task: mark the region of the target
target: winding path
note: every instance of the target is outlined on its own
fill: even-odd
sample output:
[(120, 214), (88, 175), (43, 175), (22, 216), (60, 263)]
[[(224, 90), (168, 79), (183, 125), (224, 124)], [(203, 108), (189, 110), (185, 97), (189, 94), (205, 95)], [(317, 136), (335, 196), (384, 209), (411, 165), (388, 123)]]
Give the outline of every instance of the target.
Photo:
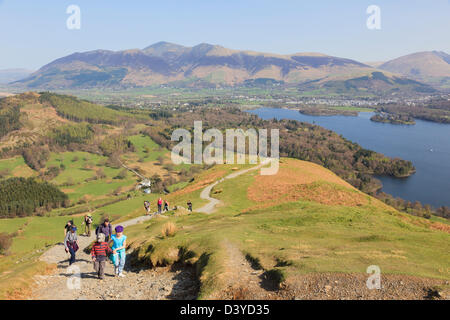
[[(90, 236), (79, 236), (79, 249), (76, 262), (71, 268), (68, 264), (68, 255), (65, 251), (62, 243), (54, 246), (47, 251), (40, 257), (41, 261), (51, 264), (56, 264), (57, 268), (52, 274), (35, 276), (35, 284), (31, 299), (48, 300), (72, 300), (125, 299), (137, 300), (142, 299), (154, 300), (165, 299), (195, 299), (198, 285), (193, 272), (186, 269), (174, 271), (162, 268), (157, 268), (150, 270), (134, 270), (127, 264), (125, 268), (126, 278), (119, 278), (114, 276), (113, 265), (107, 261), (105, 271), (105, 281), (98, 280), (92, 266), (91, 256), (83, 251), (95, 240), (95, 232)], [(221, 201), (210, 196), (212, 189), (218, 184), (228, 179), (232, 179), (251, 171), (259, 169), (269, 163), (264, 162), (251, 168), (234, 172), (204, 188), (200, 194), (201, 198), (209, 201), (209, 203), (195, 211), (209, 214), (214, 212), (215, 208)], [(142, 216), (119, 223), (125, 228), (154, 218), (154, 216)], [(231, 255), (240, 257), (239, 261), (233, 264), (233, 269), (242, 269), (242, 265), (248, 264), (240, 253)], [(254, 283), (258, 277), (248, 267), (248, 278), (252, 278)], [(235, 286), (235, 280), (230, 286)]]
[(257, 170), (264, 166), (268, 164), (268, 162), (264, 162), (254, 167), (234, 172), (223, 178), (222, 178), (203, 189), (200, 195), (200, 198), (209, 201), (209, 203), (194, 211), (210, 214), (214, 212), (216, 206), (222, 202), (219, 200), (214, 198), (210, 195), (213, 188), (218, 184), (228, 179), (232, 179), (251, 171)]

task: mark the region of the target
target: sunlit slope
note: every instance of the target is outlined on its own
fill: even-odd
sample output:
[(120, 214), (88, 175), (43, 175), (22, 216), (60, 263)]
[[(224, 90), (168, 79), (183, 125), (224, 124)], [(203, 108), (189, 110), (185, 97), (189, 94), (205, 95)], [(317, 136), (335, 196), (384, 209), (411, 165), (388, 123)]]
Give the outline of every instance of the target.
[(65, 125), (75, 124), (81, 122), (88, 122), (92, 124), (103, 124), (108, 135), (114, 132), (113, 126), (123, 124), (124, 120), (129, 119), (131, 116), (124, 113), (69, 96), (45, 93), (28, 92), (4, 98), (0, 100), (0, 119), (2, 127), (0, 130), (0, 149), (9, 148), (32, 144), (37, 142), (48, 136), (51, 131), (55, 128)]
[[(226, 246), (230, 243), (238, 248), (241, 253), (267, 271), (276, 270), (288, 279), (295, 279), (296, 275), (313, 272), (365, 273), (368, 266), (377, 264), (384, 273), (402, 274), (445, 279), (449, 278), (448, 266), (450, 247), (450, 236), (446, 227), (426, 220), (403, 214), (373, 198), (355, 189), (326, 169), (312, 163), (290, 159), (281, 159), (279, 174), (272, 176), (260, 176), (257, 170), (220, 183), (212, 190), (212, 196), (223, 201), (213, 214), (195, 213), (195, 209), (204, 204), (199, 198), (200, 189), (191, 187), (199, 184), (207, 185), (206, 180), (194, 181), (184, 189), (170, 195), (172, 204), (185, 206), (186, 199), (193, 200), (194, 214), (173, 216), (168, 219), (158, 219), (127, 229), (133, 248), (137, 249), (135, 259), (147, 265), (157, 266), (170, 264), (179, 261), (197, 265), (202, 286), (200, 296), (207, 297), (222, 289), (226, 280), (224, 275), (229, 267)], [(178, 231), (171, 237), (161, 237), (161, 228), (168, 222), (174, 223)], [(231, 166), (216, 166), (211, 174), (220, 178), (228, 173)]]

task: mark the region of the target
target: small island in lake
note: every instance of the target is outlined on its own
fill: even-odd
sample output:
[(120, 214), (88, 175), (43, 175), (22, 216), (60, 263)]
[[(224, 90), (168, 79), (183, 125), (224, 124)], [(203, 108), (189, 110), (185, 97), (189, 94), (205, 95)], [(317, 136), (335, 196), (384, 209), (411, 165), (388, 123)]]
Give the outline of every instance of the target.
[(395, 124), (414, 125), (416, 124), (414, 118), (406, 115), (398, 114), (394, 114), (382, 112), (381, 113), (377, 113), (370, 118), (371, 121), (378, 122)]
[(347, 116), (358, 116), (359, 111), (368, 111), (369, 109), (362, 108), (348, 107), (343, 106), (341, 107), (337, 107), (321, 105), (305, 105), (298, 107), (298, 111), (302, 114), (314, 116), (334, 116), (338, 115)]

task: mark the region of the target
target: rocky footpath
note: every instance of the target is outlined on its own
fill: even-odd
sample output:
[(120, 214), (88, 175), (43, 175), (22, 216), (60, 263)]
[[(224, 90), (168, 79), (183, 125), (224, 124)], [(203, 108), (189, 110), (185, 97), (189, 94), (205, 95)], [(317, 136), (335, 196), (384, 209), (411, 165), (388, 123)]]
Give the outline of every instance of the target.
[[(68, 262), (69, 255), (65, 252), (63, 244), (59, 244), (51, 248), (41, 256), (40, 260), (56, 266), (55, 271), (50, 274), (35, 276), (35, 282), (30, 299), (45, 300), (128, 300), (195, 299), (198, 291), (198, 285), (193, 270), (186, 268), (158, 268), (146, 270), (133, 268), (130, 264), (128, 255), (124, 271), (125, 278), (114, 276), (114, 266), (107, 260), (104, 280), (99, 280), (93, 268), (93, 264), (90, 255), (83, 250), (94, 241), (94, 234), (90, 237), (79, 236), (79, 249), (76, 256), (76, 261), (70, 268)], [(144, 216), (120, 224), (125, 227), (151, 219), (153, 216)]]

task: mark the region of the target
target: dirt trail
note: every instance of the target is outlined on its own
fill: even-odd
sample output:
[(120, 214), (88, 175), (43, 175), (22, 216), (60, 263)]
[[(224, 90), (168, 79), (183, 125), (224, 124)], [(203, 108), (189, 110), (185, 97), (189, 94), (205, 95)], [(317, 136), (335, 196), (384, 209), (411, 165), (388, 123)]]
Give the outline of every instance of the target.
[(450, 300), (450, 281), (427, 278), (422, 278), (404, 275), (381, 274), (381, 289), (369, 290), (366, 285), (369, 274), (326, 273), (312, 273), (292, 276), (280, 287), (272, 281), (268, 280), (264, 271), (253, 269), (237, 246), (227, 240), (222, 244), (227, 253), (227, 259), (225, 265), (225, 271), (221, 276), (225, 281), (225, 289), (211, 298), (218, 299), (243, 300), (425, 300), (429, 299)]
[(251, 171), (257, 170), (269, 163), (264, 162), (254, 167), (234, 172), (223, 178), (222, 178), (203, 189), (200, 195), (200, 198), (209, 201), (209, 203), (200, 208), (194, 211), (210, 214), (214, 212), (216, 205), (220, 204), (221, 201), (210, 196), (212, 189), (218, 184), (228, 179), (232, 179)]
[(222, 243), (222, 245), (227, 253), (227, 258), (225, 264), (225, 272), (220, 276), (225, 282), (225, 290), (217, 293), (213, 298), (219, 299), (236, 300), (256, 300), (279, 299), (280, 294), (273, 285), (267, 282), (263, 270), (257, 270), (253, 268), (236, 245), (227, 240)]
[[(63, 244), (56, 245), (42, 255), (40, 260), (48, 263), (57, 265), (56, 271), (49, 275), (39, 275), (35, 277), (36, 284), (30, 299), (47, 300), (94, 300), (109, 299), (116, 300), (120, 299), (129, 300), (192, 299), (196, 299), (197, 285), (193, 272), (187, 269), (177, 270), (170, 270), (166, 268), (160, 268), (152, 270), (142, 270), (134, 269), (127, 263), (125, 267), (125, 278), (114, 277), (114, 266), (107, 261), (104, 280), (98, 280), (93, 268), (91, 257), (83, 251), (95, 238), (94, 234), (90, 237), (79, 236), (80, 249), (77, 253), (76, 262), (69, 269), (68, 255), (65, 251)], [(153, 216), (143, 216), (121, 223), (122, 226), (127, 227), (153, 218)]]

